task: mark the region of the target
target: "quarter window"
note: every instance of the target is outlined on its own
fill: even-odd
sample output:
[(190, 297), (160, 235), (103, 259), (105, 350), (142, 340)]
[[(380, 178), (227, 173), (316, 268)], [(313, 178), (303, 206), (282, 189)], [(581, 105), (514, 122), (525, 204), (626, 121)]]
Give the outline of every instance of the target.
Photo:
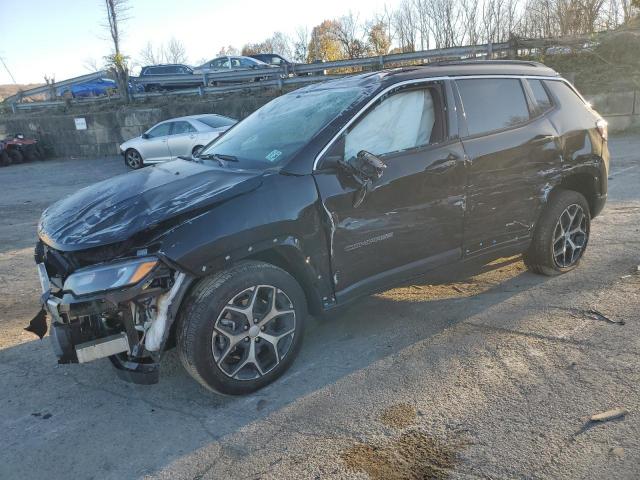
[(510, 127), (523, 123), (529, 119), (529, 112), (523, 89), (519, 79), (490, 78), (492, 79), (474, 79), (460, 80), (456, 82), (462, 99), (469, 135), (474, 135)]
[(375, 155), (382, 155), (427, 145), (439, 140), (440, 135), (436, 126), (441, 117), (439, 112), (440, 106), (436, 101), (435, 89), (422, 89), (398, 93), (384, 100), (376, 106), (348, 132), (345, 138), (345, 161), (355, 156), (359, 151), (364, 150)]
[(585, 108), (585, 104), (572, 88), (562, 81), (558, 80), (545, 81), (545, 84), (556, 98), (563, 108), (576, 114), (584, 112)]
[(528, 79), (527, 81), (530, 87), (537, 105), (535, 114), (541, 114), (547, 111), (552, 107), (552, 103), (548, 95), (546, 90), (543, 85), (541, 80)]

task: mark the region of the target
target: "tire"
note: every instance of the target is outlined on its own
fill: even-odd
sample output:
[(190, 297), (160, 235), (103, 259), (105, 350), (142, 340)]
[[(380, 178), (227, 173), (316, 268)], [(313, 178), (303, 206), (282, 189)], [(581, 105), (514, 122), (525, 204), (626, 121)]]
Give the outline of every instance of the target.
[(35, 146), (35, 150), (37, 155), (40, 160), (46, 160), (46, 155), (45, 150), (41, 145), (37, 144)]
[(125, 165), (134, 170), (142, 168), (144, 166), (144, 162), (142, 157), (138, 151), (132, 148), (126, 150), (124, 155)]
[(192, 155), (195, 156), (205, 147), (202, 145), (196, 145), (192, 150)]
[(0, 167), (10, 165), (12, 162), (11, 158), (5, 150), (0, 151)]
[(31, 161), (38, 160), (38, 158), (37, 153), (35, 149), (35, 145), (29, 145), (25, 147), (24, 152), (24, 157), (26, 161)]
[(555, 276), (572, 270), (578, 266), (587, 246), (590, 230), (590, 212), (588, 203), (584, 196), (576, 191), (566, 190), (561, 190), (552, 196), (542, 213), (534, 232), (532, 243), (523, 256), (525, 264), (532, 272), (549, 276)]
[[(244, 261), (200, 281), (188, 296), (178, 315), (176, 334), (178, 351), (181, 362), (190, 375), (206, 388), (217, 393), (232, 395), (248, 394), (266, 386), (284, 373), (295, 358), (301, 346), (307, 309), (305, 296), (297, 281), (285, 271), (270, 264), (254, 261)], [(229, 308), (249, 308), (244, 302), (254, 304), (250, 314), (252, 318)], [(275, 291), (276, 297), (275, 307), (271, 300)], [(268, 313), (274, 314), (267, 320)]]
[(10, 149), (12, 150), (8, 150), (8, 154), (11, 160), (11, 163), (22, 163), (24, 159), (22, 154), (19, 150), (15, 149)]

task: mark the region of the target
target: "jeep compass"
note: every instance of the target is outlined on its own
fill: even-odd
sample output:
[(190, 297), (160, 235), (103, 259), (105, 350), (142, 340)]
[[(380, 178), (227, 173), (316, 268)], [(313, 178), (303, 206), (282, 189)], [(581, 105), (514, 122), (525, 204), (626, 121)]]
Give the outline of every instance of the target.
[(456, 265), (481, 263), (520, 253), (531, 271), (550, 276), (574, 270), (586, 252), (592, 222), (606, 202), (608, 165), (607, 124), (567, 81), (541, 63), (506, 61), (463, 61), (361, 74), (308, 86), (278, 97), (241, 121), (194, 156), (144, 168), (95, 184), (47, 208), (39, 223), (35, 256), (42, 289), (42, 309), (27, 328), (43, 337), (48, 329), (59, 363), (82, 363), (107, 356), (123, 378), (140, 383), (158, 382), (161, 353), (174, 344), (187, 371), (206, 388), (226, 394), (247, 394), (273, 381), (287, 369), (300, 349), (307, 315), (325, 315), (357, 298), (433, 272), (450, 273)]

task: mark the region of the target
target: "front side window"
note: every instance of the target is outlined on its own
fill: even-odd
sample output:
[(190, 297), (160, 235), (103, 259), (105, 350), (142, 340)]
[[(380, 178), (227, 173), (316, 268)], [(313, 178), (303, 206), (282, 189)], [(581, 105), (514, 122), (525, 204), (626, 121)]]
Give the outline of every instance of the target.
[(536, 110), (535, 114), (541, 114), (545, 112), (550, 109), (553, 105), (541, 80), (532, 79), (528, 79), (527, 82), (530, 88), (536, 102)]
[(168, 123), (164, 123), (156, 126), (147, 132), (147, 135), (152, 138), (164, 136), (168, 135), (170, 130), (171, 124), (169, 121)]
[(173, 122), (173, 126), (172, 135), (186, 134), (189, 133), (196, 132), (196, 130), (189, 122), (183, 121), (176, 121), (178, 122)]
[(223, 58), (213, 61), (212, 64), (211, 64), (213, 68), (228, 68), (229, 66), (229, 62), (228, 58)]
[(257, 64), (256, 62), (245, 58), (243, 58), (238, 61), (240, 61), (240, 65), (245, 68), (250, 68)]
[(519, 79), (503, 78), (489, 78), (485, 79), (468, 79), (456, 81), (463, 104), (469, 135), (475, 135), (515, 126), (529, 120), (529, 112), (526, 99)]
[(359, 151), (364, 150), (375, 155), (382, 155), (423, 146), (439, 141), (440, 134), (436, 132), (436, 120), (441, 118), (439, 110), (440, 106), (435, 100), (435, 89), (422, 89), (398, 93), (384, 100), (376, 106), (348, 132), (345, 138), (345, 161), (355, 156)]

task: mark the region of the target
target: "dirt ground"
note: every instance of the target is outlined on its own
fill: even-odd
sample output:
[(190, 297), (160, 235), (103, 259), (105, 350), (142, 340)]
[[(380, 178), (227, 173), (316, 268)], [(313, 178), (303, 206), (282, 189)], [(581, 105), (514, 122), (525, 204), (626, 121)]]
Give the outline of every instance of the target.
[[(37, 219), (45, 206), (84, 186), (126, 171), (121, 159), (61, 160), (0, 168), (0, 469), (0, 479), (119, 479), (128, 478), (191, 479), (242, 478), (340, 479), (511, 478), (640, 478), (640, 224), (640, 135), (611, 139), (612, 161), (609, 202), (603, 214), (594, 221), (587, 255), (578, 269), (562, 277), (548, 278), (527, 273), (519, 257), (496, 261), (474, 277), (439, 286), (420, 282), (361, 300), (333, 318), (310, 321), (301, 355), (283, 378), (252, 396), (223, 398), (206, 392), (185, 373), (173, 351), (165, 356), (159, 385), (138, 386), (120, 382), (106, 360), (83, 365), (57, 366), (47, 338), (40, 342), (22, 329), (38, 309), (38, 283), (32, 255)], [(589, 421), (590, 415), (622, 407), (624, 415), (602, 422)]]

